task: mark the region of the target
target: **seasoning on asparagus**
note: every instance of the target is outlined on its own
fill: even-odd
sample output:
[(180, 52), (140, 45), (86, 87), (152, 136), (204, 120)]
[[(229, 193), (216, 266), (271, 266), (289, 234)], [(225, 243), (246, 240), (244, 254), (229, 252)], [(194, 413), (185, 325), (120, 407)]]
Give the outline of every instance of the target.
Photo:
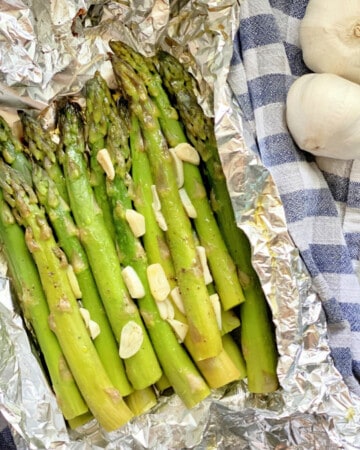
[[(121, 269), (114, 242), (105, 223), (100, 209), (95, 199), (87, 174), (87, 167), (84, 153), (85, 143), (80, 107), (76, 104), (68, 101), (59, 112), (60, 124), (60, 133), (64, 151), (64, 157), (63, 168), (70, 198), (70, 204), (86, 253), (106, 311), (115, 336), (119, 343), (120, 349), (120, 355), (124, 360), (127, 376), (132, 385), (136, 389), (142, 389), (155, 383), (161, 376), (162, 372), (137, 307), (131, 298), (122, 277)], [(137, 341), (127, 339), (134, 333), (137, 337)], [(125, 347), (125, 341), (130, 343)]]
[(68, 367), (64, 356), (56, 337), (48, 325), (49, 310), (38, 272), (32, 257), (26, 245), (24, 231), (16, 221), (10, 208), (4, 199), (2, 191), (0, 188), (0, 238), (1, 248), (4, 253), (8, 268), (8, 274), (18, 298), (25, 321), (30, 325), (43, 356), (49, 373), (51, 384), (64, 417), (68, 420), (81, 416), (87, 412), (88, 408), (83, 399)]
[(278, 380), (276, 370), (278, 357), (275, 336), (271, 319), (271, 314), (258, 277), (252, 265), (250, 243), (244, 232), (237, 226), (235, 216), (222, 167), (214, 130), (213, 120), (205, 115), (197, 100), (194, 90), (194, 81), (189, 73), (178, 60), (166, 52), (160, 51), (157, 58), (162, 79), (173, 104), (176, 108), (184, 125), (187, 137), (192, 144), (198, 151), (202, 159), (207, 182), (212, 191), (212, 205), (228, 249), (238, 269), (246, 301), (240, 305), (241, 333), (241, 344), (247, 366), (248, 380), (248, 387), (251, 392), (264, 393), (273, 391), (278, 388)]
[(211, 303), (203, 277), (202, 271), (192, 236), (192, 226), (189, 218), (183, 208), (177, 186), (172, 160), (158, 122), (155, 105), (149, 97), (143, 82), (129, 66), (113, 54), (112, 59), (113, 67), (121, 87), (130, 101), (130, 106), (139, 120), (156, 187), (167, 228), (166, 234), (173, 260), (178, 284), (187, 314), (188, 333), (194, 344), (193, 359), (198, 360), (205, 359), (218, 355), (222, 348), (221, 337)]
[(55, 333), (72, 374), (89, 409), (102, 426), (108, 431), (117, 429), (131, 419), (132, 414), (118, 391), (112, 384), (100, 360), (80, 313), (72, 283), (68, 274), (69, 266), (65, 256), (56, 243), (54, 237), (43, 210), (38, 206), (36, 196), (29, 185), (9, 166), (2, 160), (0, 164), (0, 182), (6, 201), (17, 211), (17, 217), (25, 226), (25, 240), (37, 267), (50, 311), (49, 322), (50, 329)]
[[(44, 206), (52, 226), (56, 234), (59, 245), (64, 252), (73, 268), (81, 293), (81, 304), (89, 313), (89, 327), (93, 320), (99, 328), (99, 334), (93, 341), (101, 360), (112, 382), (122, 396), (129, 395), (133, 390), (126, 376), (123, 363), (119, 356), (118, 347), (105, 312), (89, 263), (86, 253), (78, 237), (78, 230), (73, 219), (69, 208), (60, 195), (55, 184), (43, 169), (33, 164), (33, 180), (39, 202)], [(83, 310), (83, 315), (87, 313)]]
[[(210, 394), (210, 390), (182, 345), (179, 342), (168, 320), (173, 318), (161, 315), (159, 308), (163, 305), (166, 298), (157, 303), (151, 291), (151, 283), (149, 279), (149, 266), (145, 251), (139, 238), (134, 233), (127, 219), (127, 213), (133, 210), (131, 195), (131, 177), (128, 171), (130, 151), (128, 145), (128, 137), (129, 131), (122, 115), (118, 113), (117, 108), (105, 81), (98, 73), (86, 83), (87, 101), (87, 112), (101, 110), (108, 125), (97, 130), (103, 135), (97, 139), (103, 141), (109, 156), (109, 162), (113, 167), (112, 176), (107, 178), (107, 192), (112, 208), (116, 234), (116, 240), (122, 264), (129, 275), (129, 282), (133, 283), (133, 276), (138, 277), (140, 287), (138, 296), (134, 295), (148, 331), (154, 348), (164, 372), (175, 391), (183, 401), (187, 407), (193, 407)], [(95, 130), (92, 115), (88, 114), (87, 124)], [(97, 157), (96, 152), (92, 157)]]

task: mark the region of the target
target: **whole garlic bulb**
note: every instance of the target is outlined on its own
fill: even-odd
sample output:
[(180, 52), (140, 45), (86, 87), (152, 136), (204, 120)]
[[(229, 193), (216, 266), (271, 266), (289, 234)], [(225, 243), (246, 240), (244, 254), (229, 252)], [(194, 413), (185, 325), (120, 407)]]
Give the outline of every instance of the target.
[(326, 72), (336, 74), (355, 82), (360, 83), (360, 0), (310, 0), (307, 6), (304, 17), (301, 22), (299, 31), (300, 35), (300, 45), (302, 49), (304, 61), (308, 68), (315, 72), (322, 73)]
[(325, 156), (340, 159), (353, 159), (360, 158), (360, 85), (333, 74), (307, 74), (300, 77), (290, 86), (286, 102), (286, 119), (289, 130), (295, 141), (300, 148), (317, 156)]

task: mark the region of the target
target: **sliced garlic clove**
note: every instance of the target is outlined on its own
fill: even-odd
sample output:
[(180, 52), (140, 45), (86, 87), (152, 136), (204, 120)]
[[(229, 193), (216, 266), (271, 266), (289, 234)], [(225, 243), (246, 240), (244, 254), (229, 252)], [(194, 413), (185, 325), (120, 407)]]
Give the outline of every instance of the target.
[(179, 191), (181, 201), (186, 212), (189, 218), (195, 218), (197, 217), (197, 213), (195, 208), (192, 203), (185, 189), (186, 188), (180, 188)]
[(164, 303), (166, 305), (167, 311), (167, 319), (174, 319), (175, 315), (175, 311), (173, 306), (170, 300), (168, 298), (164, 301), (159, 303)]
[(155, 218), (157, 223), (162, 231), (167, 231), (168, 228), (167, 225), (165, 218), (160, 210), (159, 211), (155, 211)]
[(86, 308), (80, 307), (79, 310), (82, 317), (84, 321), (86, 328), (90, 327), (89, 326), (90, 320), (90, 314), (88, 310)]
[(159, 302), (163, 301), (167, 298), (169, 294), (171, 289), (167, 278), (163, 268), (160, 263), (155, 263), (147, 266), (147, 276), (151, 292), (155, 300)]
[(77, 299), (80, 299), (82, 297), (82, 293), (79, 285), (78, 280), (75, 274), (73, 266), (70, 264), (68, 264), (67, 269), (67, 277), (71, 286), (72, 291), (74, 295)]
[(219, 295), (216, 293), (210, 295), (210, 300), (215, 313), (215, 315), (218, 327), (221, 332), (222, 329), (222, 322), (221, 305)]
[(144, 287), (138, 275), (134, 269), (134, 268), (130, 266), (127, 266), (122, 269), (122, 273), (123, 279), (129, 291), (131, 297), (135, 299), (139, 299), (144, 297), (145, 296), (145, 292)]
[(167, 321), (170, 325), (174, 331), (176, 335), (179, 342), (181, 343), (184, 341), (189, 328), (187, 324), (175, 319), (168, 319)]
[(173, 302), (179, 310), (179, 311), (185, 315), (186, 313), (186, 312), (183, 301), (181, 295), (180, 290), (181, 289), (177, 286), (173, 288), (170, 293), (170, 297), (172, 298)]
[(192, 146), (188, 143), (179, 143), (174, 149), (175, 152), (178, 158), (185, 162), (188, 162), (195, 165), (199, 165), (200, 163), (200, 156), (197, 150)]
[(184, 174), (183, 163), (181, 159), (177, 156), (175, 149), (171, 148), (170, 147), (169, 151), (173, 159), (176, 175), (177, 184), (178, 188), (182, 187), (184, 183)]
[(165, 301), (160, 301), (156, 302), (157, 306), (161, 319), (166, 320), (168, 319), (168, 309)]
[(161, 204), (160, 199), (158, 195), (157, 189), (155, 185), (151, 185), (152, 199), (152, 205), (154, 212), (162, 210), (161, 209)]
[(144, 338), (142, 329), (135, 321), (130, 321), (126, 323), (121, 332), (120, 339), (119, 354), (122, 359), (126, 359), (129, 358), (137, 353), (141, 347)]
[(88, 326), (88, 327), (92, 340), (96, 339), (96, 337), (98, 337), (100, 333), (100, 328), (97, 322), (90, 320)]
[(175, 311), (173, 306), (171, 302), (167, 297), (165, 300), (156, 302), (160, 315), (160, 317), (164, 320), (170, 319), (174, 319), (175, 315)]
[(125, 217), (135, 237), (140, 237), (144, 235), (146, 231), (145, 219), (143, 215), (140, 213), (132, 209), (127, 209), (125, 212)]
[(107, 177), (112, 181), (115, 177), (115, 170), (109, 153), (107, 149), (103, 148), (104, 149), (99, 150), (97, 154), (97, 160), (100, 165), (103, 169)]
[(210, 284), (213, 280), (210, 270), (208, 266), (206, 254), (206, 249), (202, 246), (197, 246), (196, 249), (197, 252), (199, 257), (203, 273), (204, 279), (206, 285)]

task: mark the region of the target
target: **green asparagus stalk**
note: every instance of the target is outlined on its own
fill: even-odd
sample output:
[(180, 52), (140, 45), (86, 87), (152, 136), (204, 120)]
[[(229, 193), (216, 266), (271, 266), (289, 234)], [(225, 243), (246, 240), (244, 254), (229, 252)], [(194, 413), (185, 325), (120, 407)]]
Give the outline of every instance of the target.
[[(149, 162), (145, 151), (138, 121), (136, 117), (132, 114), (130, 130), (130, 144), (132, 160), (132, 174), (134, 182), (134, 190), (135, 194), (134, 199), (139, 211), (143, 213), (146, 220), (147, 233), (144, 235), (145, 247), (149, 261), (161, 264), (168, 279), (172, 289), (176, 288), (176, 278), (170, 252), (167, 247), (163, 232), (156, 221), (152, 207), (151, 208), (152, 196), (151, 188), (152, 182), (152, 177)], [(198, 368), (210, 387), (219, 387), (237, 379), (240, 375), (239, 371), (234, 367), (234, 363), (223, 350), (217, 356), (200, 361), (195, 361)], [(176, 303), (173, 303), (174, 311), (174, 318), (182, 323), (187, 324), (187, 319)], [(234, 326), (236, 321), (232, 318), (231, 310), (222, 313), (225, 317), (224, 323), (227, 328), (231, 328), (231, 324)], [(194, 345), (188, 334), (185, 337), (184, 344), (191, 355), (197, 355), (194, 351)], [(151, 233), (151, 239), (146, 240), (147, 236)]]
[[(206, 254), (217, 292), (223, 305), (224, 309), (230, 309), (244, 301), (244, 297), (235, 265), (228, 251), (210, 206), (200, 170), (195, 164), (184, 162), (183, 166), (184, 176), (184, 187), (196, 212), (196, 216), (193, 221), (202, 246), (206, 248)], [(115, 54), (129, 64), (142, 79), (159, 111), (159, 123), (170, 147), (176, 148), (180, 144), (187, 143), (188, 141), (175, 109), (173, 108), (163, 87), (161, 78), (151, 60), (145, 58), (125, 44), (113, 40), (110, 45)]]
[(50, 378), (51, 384), (64, 417), (68, 420), (73, 419), (84, 414), (88, 409), (69, 370), (65, 359), (56, 337), (50, 329), (48, 325), (49, 310), (37, 269), (26, 245), (24, 231), (16, 222), (11, 210), (5, 201), (0, 189), (0, 241), (8, 266), (8, 273), (21, 307), (25, 321), (29, 324), (35, 334), (36, 340), (43, 355)]
[(157, 404), (157, 397), (155, 393), (153, 388), (150, 386), (143, 389), (134, 391), (125, 399), (127, 404), (134, 415), (134, 416), (138, 416), (147, 412)]
[(132, 164), (132, 176), (134, 196), (133, 200), (135, 208), (145, 219), (145, 227), (147, 231), (142, 238), (146, 252), (149, 264), (161, 263), (171, 288), (176, 288), (176, 276), (170, 250), (166, 240), (165, 232), (160, 227), (156, 219), (152, 205), (153, 199), (152, 189), (153, 181), (150, 164), (146, 153), (139, 123), (134, 114), (131, 114), (131, 122), (129, 126), (130, 132), (130, 145)]
[(246, 362), (245, 361), (243, 355), (239, 346), (235, 340), (230, 333), (228, 333), (223, 335), (222, 339), (223, 347), (226, 352), (230, 357), (232, 361), (236, 366), (239, 372), (239, 380), (246, 378), (247, 376)]
[(116, 239), (115, 227), (113, 221), (112, 209), (107, 195), (106, 178), (104, 171), (97, 161), (97, 155), (100, 150), (106, 147), (106, 142), (104, 141), (103, 134), (106, 133), (107, 127), (107, 119), (105, 111), (96, 108), (96, 97), (97, 93), (93, 91), (91, 83), (89, 83), (86, 90), (88, 99), (91, 98), (95, 101), (87, 102), (86, 106), (87, 132), (87, 141), (90, 151), (91, 180), (96, 200), (102, 210), (104, 219), (113, 239)]
[(70, 420), (68, 420), (68, 425), (71, 430), (74, 430), (84, 425), (94, 419), (93, 415), (89, 411), (81, 415)]
[(35, 160), (41, 165), (55, 184), (59, 193), (66, 203), (69, 203), (69, 199), (64, 176), (60, 165), (57, 159), (57, 154), (59, 153), (58, 144), (59, 136), (54, 131), (53, 133), (43, 128), (39, 120), (35, 119), (25, 112), (21, 112), (20, 116), (23, 128), (23, 137), (26, 147)]
[(202, 270), (192, 236), (192, 225), (182, 205), (176, 182), (176, 176), (170, 154), (159, 124), (155, 106), (149, 97), (143, 82), (129, 66), (113, 55), (112, 60), (113, 66), (121, 87), (131, 100), (130, 104), (140, 123), (155, 183), (161, 204), (161, 209), (165, 218), (167, 226), (166, 234), (173, 260), (177, 279), (185, 307), (189, 329), (188, 333), (194, 345), (194, 360), (206, 359), (218, 355), (222, 350), (221, 336), (217, 324), (215, 315), (204, 280)]
[[(91, 272), (86, 254), (78, 238), (78, 231), (69, 210), (67, 190), (64, 177), (60, 166), (56, 158), (57, 146), (51, 139), (51, 135), (42, 128), (40, 122), (22, 112), (21, 117), (24, 130), (24, 138), (32, 155), (44, 167), (44, 171), (37, 165), (33, 164), (32, 177), (33, 181), (36, 186), (38, 198), (46, 210), (57, 234), (61, 246), (75, 271), (81, 292), (83, 305), (90, 313), (91, 319), (96, 321), (100, 328), (101, 332), (94, 342), (102, 362), (113, 384), (123, 396), (130, 394), (132, 389), (126, 377), (123, 364), (119, 357), (117, 345), (106, 316), (93, 276)], [(24, 177), (28, 173), (23, 170), (27, 167), (23, 165), (19, 168)]]
[(10, 164), (16, 169), (21, 171), (26, 179), (27, 182), (31, 184), (31, 165), (28, 159), (25, 155), (26, 150), (23, 146), (20, 141), (12, 132), (10, 127), (3, 117), (0, 116), (0, 153), (5, 161)]
[(89, 311), (91, 320), (95, 321), (100, 329), (100, 333), (94, 340), (94, 344), (101, 360), (113, 384), (119, 391), (122, 396), (129, 395), (133, 390), (126, 376), (125, 369), (122, 361), (119, 356), (118, 347), (105, 312), (89, 263), (87, 256), (78, 236), (78, 231), (71, 214), (69, 208), (60, 195), (54, 182), (49, 177), (45, 171), (35, 164), (33, 166), (33, 180), (39, 202), (43, 205), (47, 213), (53, 228), (57, 236), (58, 242), (73, 268), (78, 282), (81, 293), (81, 305)]
[(61, 137), (64, 149), (64, 161), (63, 168), (70, 198), (70, 206), (80, 233), (80, 237), (83, 244), (108, 317), (115, 336), (121, 347), (121, 338), (124, 327), (126, 332), (134, 325), (136, 329), (140, 331), (142, 339), (141, 345), (134, 355), (130, 355), (124, 361), (127, 375), (130, 382), (135, 389), (142, 389), (155, 383), (161, 376), (162, 372), (137, 307), (130, 297), (123, 279), (115, 244), (106, 225), (99, 207), (96, 201), (86, 172), (87, 168), (84, 156), (85, 144), (82, 121), (79, 107), (75, 103), (67, 102), (59, 112)]
[(248, 387), (251, 392), (264, 393), (276, 390), (278, 386), (278, 380), (276, 371), (278, 355), (270, 310), (261, 287), (260, 281), (252, 265), (251, 258), (251, 247), (248, 239), (244, 232), (237, 226), (235, 216), (222, 167), (215, 136), (213, 120), (205, 115), (195, 96), (193, 80), (190, 75), (177, 59), (162, 50), (158, 55), (159, 70), (168, 93), (179, 114), (184, 125), (188, 139), (198, 151), (204, 164), (206, 177), (212, 190), (213, 207), (228, 249), (238, 269), (246, 301), (240, 305), (240, 317), (242, 324), (241, 343), (247, 366), (248, 380)]
[[(164, 372), (175, 391), (183, 401), (187, 407), (193, 407), (210, 394), (210, 390), (196, 368), (186, 351), (178, 341), (177, 337), (167, 320), (161, 317), (157, 304), (151, 292), (147, 274), (148, 263), (145, 251), (139, 238), (135, 236), (126, 218), (126, 212), (133, 209), (132, 201), (128, 189), (130, 174), (127, 170), (127, 160), (130, 154), (128, 143), (128, 129), (118, 112), (105, 81), (98, 72), (94, 77), (87, 82), (86, 89), (91, 95), (87, 96), (87, 112), (101, 110), (108, 123), (108, 128), (98, 129), (98, 134), (103, 133), (103, 137), (97, 139), (105, 142), (114, 170), (114, 179), (107, 178), (107, 193), (109, 197), (113, 213), (118, 249), (121, 256), (121, 261), (124, 266), (133, 268), (140, 280), (144, 291), (137, 303), (149, 333), (154, 348)], [(92, 115), (88, 114), (87, 125), (96, 130)], [(96, 158), (96, 154), (91, 156)]]
[(26, 227), (25, 240), (37, 267), (50, 311), (49, 322), (50, 329), (55, 333), (70, 369), (88, 407), (103, 428), (109, 431), (117, 429), (131, 419), (132, 414), (118, 391), (111, 383), (101, 362), (81, 316), (74, 291), (73, 285), (69, 277), (68, 264), (65, 256), (57, 245), (43, 210), (38, 206), (36, 195), (25, 181), (10, 167), (0, 160), (0, 183), (6, 200), (17, 212), (17, 216)]

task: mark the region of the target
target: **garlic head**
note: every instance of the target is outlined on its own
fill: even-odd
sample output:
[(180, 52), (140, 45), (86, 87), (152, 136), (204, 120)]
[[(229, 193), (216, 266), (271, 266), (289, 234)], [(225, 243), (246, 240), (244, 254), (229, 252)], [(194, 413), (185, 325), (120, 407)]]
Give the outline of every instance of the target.
[(359, 0), (310, 0), (308, 4), (303, 18), (300, 24), (299, 37), (304, 61), (307, 67), (313, 71), (319, 73), (331, 73), (336, 74), (354, 82), (360, 83), (360, 4)]
[(297, 145), (302, 149), (317, 156), (323, 156), (346, 160), (360, 158), (360, 85), (333, 74), (307, 74), (300, 77), (290, 86), (286, 102), (286, 119), (288, 128)]

